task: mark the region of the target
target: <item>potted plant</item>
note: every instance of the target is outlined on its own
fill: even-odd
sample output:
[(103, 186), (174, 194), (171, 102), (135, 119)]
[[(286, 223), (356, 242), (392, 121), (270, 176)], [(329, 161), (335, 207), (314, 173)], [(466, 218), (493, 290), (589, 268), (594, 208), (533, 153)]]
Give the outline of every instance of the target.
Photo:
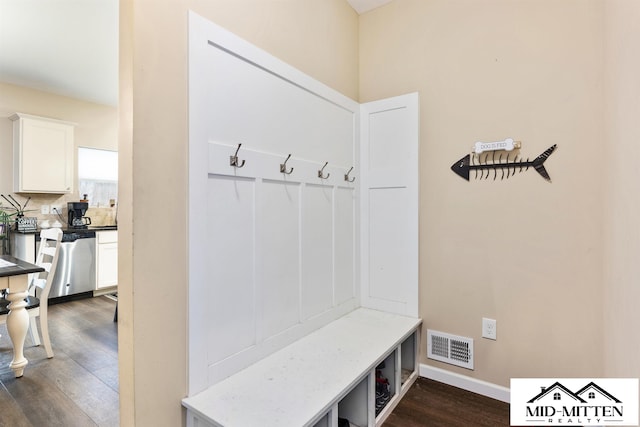
[(30, 212), (25, 209), (29, 202), (32, 197), (28, 197), (26, 201), (23, 205), (18, 202), (10, 194), (7, 199), (4, 194), (0, 194), (3, 199), (9, 203), (10, 207), (8, 206), (3, 208), (0, 201), (0, 210), (3, 210), (6, 214), (7, 210), (13, 210), (14, 212), (7, 215), (11, 216), (15, 216), (15, 229), (18, 231), (35, 231), (37, 227), (36, 218), (25, 218), (25, 212)]
[(16, 213), (11, 213), (6, 212), (0, 203), (0, 239), (2, 254), (10, 254), (10, 243), (11, 217)]

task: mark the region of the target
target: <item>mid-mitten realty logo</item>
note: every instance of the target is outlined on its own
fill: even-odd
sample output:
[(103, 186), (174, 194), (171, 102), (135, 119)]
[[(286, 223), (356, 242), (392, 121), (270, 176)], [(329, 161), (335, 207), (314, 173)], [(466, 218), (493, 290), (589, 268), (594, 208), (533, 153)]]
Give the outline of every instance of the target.
[(511, 379), (510, 390), (510, 425), (515, 426), (602, 426), (606, 425), (625, 426), (638, 426), (638, 378), (617, 378), (521, 378)]

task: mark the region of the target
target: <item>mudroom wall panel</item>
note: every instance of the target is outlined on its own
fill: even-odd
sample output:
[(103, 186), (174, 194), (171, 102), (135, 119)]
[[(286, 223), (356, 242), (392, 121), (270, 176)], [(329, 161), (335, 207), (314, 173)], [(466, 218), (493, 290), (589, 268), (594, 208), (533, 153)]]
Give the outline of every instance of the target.
[(207, 247), (207, 258), (216, 262), (210, 262), (209, 271), (210, 277), (216, 277), (216, 284), (204, 288), (206, 294), (204, 299), (210, 303), (208, 322), (212, 325), (224, 325), (224, 327), (208, 329), (209, 363), (215, 363), (254, 345), (256, 341), (255, 328), (256, 317), (255, 306), (255, 278), (254, 274), (255, 230), (254, 222), (255, 202), (255, 180), (212, 175), (208, 178), (207, 216), (217, 220), (207, 222), (206, 230), (200, 230), (206, 235)]
[(419, 131), (419, 98), (417, 92), (362, 104), (361, 123), (362, 132), (361, 157), (363, 172), (361, 199), (362, 209), (361, 223), (362, 229), (361, 261), (363, 286), (361, 300), (363, 306), (404, 315), (418, 316), (418, 209), (419, 191), (418, 187)]
[(259, 263), (257, 276), (261, 293), (258, 297), (261, 312), (259, 316), (263, 321), (257, 324), (261, 337), (268, 338), (299, 324), (300, 318), (299, 305), (300, 291), (300, 184), (265, 180), (262, 184), (260, 194), (260, 209), (255, 213), (259, 226), (259, 252), (255, 255)]
[[(190, 394), (215, 383), (359, 306), (357, 242), (359, 220), (357, 207), (359, 132), (359, 105), (219, 27), (192, 14), (190, 18), (189, 87), (190, 152), (189, 177), (190, 185), (189, 232)], [(343, 177), (348, 173), (357, 181), (349, 182)], [(209, 209), (200, 209), (205, 202)]]
[(237, 141), (269, 153), (289, 154), (306, 160), (329, 161), (335, 165), (352, 166), (354, 162), (353, 137), (354, 121), (353, 112), (318, 93), (312, 93), (300, 87), (285, 76), (270, 73), (251, 61), (233, 55), (221, 46), (211, 42), (206, 50), (210, 53), (204, 58), (208, 69), (207, 93), (216, 95), (206, 99), (208, 119), (206, 125), (212, 137), (219, 141)]
[(303, 273), (302, 278), (302, 311), (303, 319), (309, 319), (330, 309), (333, 302), (333, 220), (332, 216), (333, 206), (333, 191), (331, 187), (320, 185), (308, 185), (305, 189), (305, 196), (303, 214), (303, 234), (305, 238), (302, 244)]
[[(412, 260), (407, 257), (404, 249), (407, 245), (405, 231), (410, 223), (411, 213), (407, 211), (405, 207), (408, 203), (408, 191), (403, 188), (371, 188), (369, 192), (369, 209), (376, 214), (370, 215), (369, 230), (370, 263), (369, 268), (369, 297), (402, 304), (406, 302), (401, 298), (408, 293), (399, 290), (412, 282), (411, 277), (412, 272), (411, 265)], [(396, 286), (389, 286), (390, 282)]]
[(355, 207), (356, 199), (354, 189), (346, 187), (337, 187), (335, 194), (335, 211), (334, 216), (335, 220), (334, 235), (335, 242), (334, 261), (335, 274), (334, 275), (334, 300), (335, 304), (339, 305), (352, 298), (357, 297), (356, 288), (359, 289), (358, 280), (354, 262), (356, 258), (355, 230), (352, 218), (355, 218), (356, 212)]

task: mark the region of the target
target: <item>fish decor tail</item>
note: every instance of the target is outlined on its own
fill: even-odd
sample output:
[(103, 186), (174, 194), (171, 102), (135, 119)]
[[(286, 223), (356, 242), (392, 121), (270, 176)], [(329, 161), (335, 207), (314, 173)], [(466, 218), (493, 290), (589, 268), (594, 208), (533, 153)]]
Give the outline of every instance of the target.
[(555, 151), (557, 144), (555, 144), (531, 161), (518, 160), (518, 155), (515, 155), (511, 161), (509, 152), (503, 160), (504, 153), (500, 153), (496, 160), (496, 152), (494, 151), (489, 163), (488, 154), (485, 158), (488, 162), (476, 164), (475, 156), (467, 155), (452, 165), (451, 168), (456, 174), (468, 181), (470, 178), (470, 172), (474, 171), (474, 179), (487, 179), (492, 175), (495, 181), (500, 171), (500, 179), (508, 178), (518, 173), (528, 170), (531, 167), (535, 170), (546, 180), (551, 182), (551, 179), (543, 164), (551, 154)]

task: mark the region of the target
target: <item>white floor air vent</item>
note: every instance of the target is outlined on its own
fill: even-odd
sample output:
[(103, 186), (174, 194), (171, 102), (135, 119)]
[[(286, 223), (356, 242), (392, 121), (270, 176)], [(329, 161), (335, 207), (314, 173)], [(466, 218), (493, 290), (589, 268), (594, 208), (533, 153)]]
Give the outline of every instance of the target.
[(427, 356), (428, 358), (473, 370), (473, 339), (465, 337), (453, 335), (433, 330), (427, 330)]

